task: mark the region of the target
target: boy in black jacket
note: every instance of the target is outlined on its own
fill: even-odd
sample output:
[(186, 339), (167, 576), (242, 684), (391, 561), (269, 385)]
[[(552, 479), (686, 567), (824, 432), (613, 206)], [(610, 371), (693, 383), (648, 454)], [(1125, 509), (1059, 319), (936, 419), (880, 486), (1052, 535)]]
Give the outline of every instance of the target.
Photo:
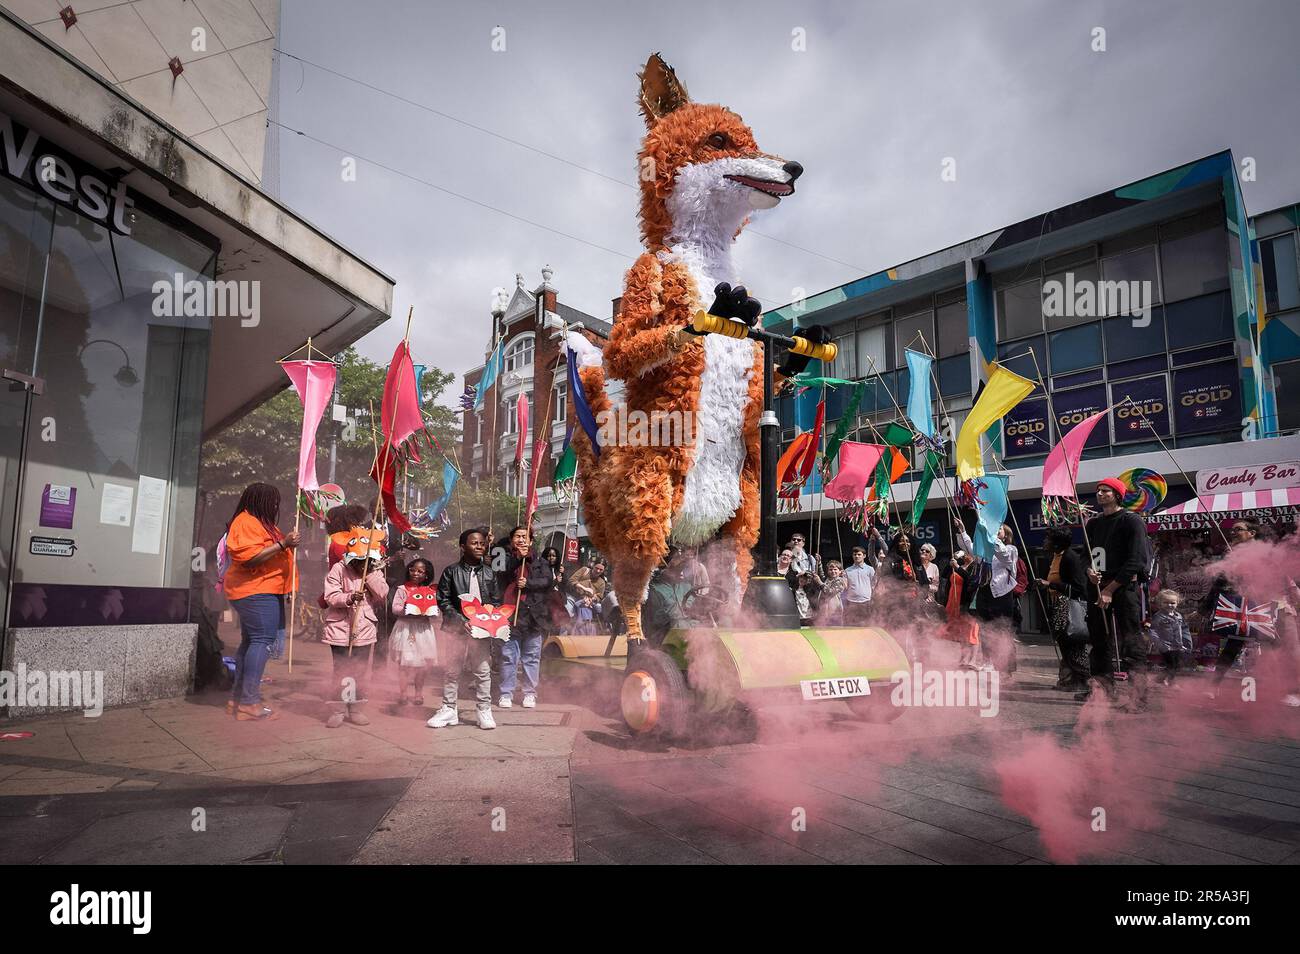
[(443, 570), (437, 588), (437, 601), (441, 617), (442, 644), (447, 647), (442, 708), (426, 723), (429, 727), (438, 728), (459, 724), (457, 697), (459, 679), (463, 668), (469, 668), (475, 684), (478, 726), (483, 729), (495, 729), (495, 723), (491, 710), (490, 638), (474, 638), (471, 634), (473, 628), (462, 610), (460, 595), (476, 596), (482, 604), (499, 604), (499, 593), (496, 578), (485, 561), (486, 536), (478, 530), (465, 530), (460, 536), (461, 559)]

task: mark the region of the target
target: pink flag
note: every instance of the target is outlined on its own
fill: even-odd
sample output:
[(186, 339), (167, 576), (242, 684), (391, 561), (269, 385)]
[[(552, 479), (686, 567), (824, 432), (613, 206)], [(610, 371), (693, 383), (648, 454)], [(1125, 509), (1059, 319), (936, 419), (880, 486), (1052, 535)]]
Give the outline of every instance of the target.
[(303, 405), (303, 419), (301, 432), (298, 474), (298, 487), (305, 492), (318, 490), (315, 461), (316, 447), (316, 430), (330, 401), (337, 373), (337, 366), (330, 362), (306, 360), (281, 362), (281, 366), (290, 379)]
[(825, 494), (833, 499), (843, 502), (861, 501), (864, 497), (867, 484), (874, 480), (875, 470), (887, 446), (846, 441), (839, 446), (839, 471), (825, 486)]
[(517, 420), (518, 436), (515, 462), (517, 466), (522, 464), (528, 433), (529, 412), (527, 394), (521, 393), (517, 402)]
[[(396, 348), (387, 373), (381, 410), (382, 434), (384, 442), (396, 449), (412, 435), (424, 427), (416, 385), (416, 377), (407, 342), (403, 340)], [(418, 460), (418, 451), (413, 459)]]
[(1042, 483), (1042, 495), (1075, 498), (1075, 481), (1083, 449), (1097, 423), (1110, 412), (1108, 408), (1081, 421), (1062, 437), (1050, 452), (1044, 465)]

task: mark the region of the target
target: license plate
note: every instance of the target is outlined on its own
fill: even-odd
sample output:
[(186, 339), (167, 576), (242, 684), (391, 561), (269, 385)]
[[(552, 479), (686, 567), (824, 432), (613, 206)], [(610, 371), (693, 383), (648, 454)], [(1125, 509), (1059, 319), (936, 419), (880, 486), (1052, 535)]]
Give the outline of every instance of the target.
[(802, 680), (800, 684), (803, 700), (814, 701), (866, 696), (870, 695), (870, 687), (866, 676), (825, 679)]

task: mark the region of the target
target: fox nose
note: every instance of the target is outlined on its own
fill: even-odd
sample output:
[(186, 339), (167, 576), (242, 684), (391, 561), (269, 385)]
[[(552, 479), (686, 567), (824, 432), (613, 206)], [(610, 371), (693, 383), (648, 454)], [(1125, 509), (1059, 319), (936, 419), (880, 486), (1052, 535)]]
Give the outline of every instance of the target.
[(804, 170), (801, 164), (795, 161), (789, 161), (784, 164), (782, 168), (790, 177), (791, 184), (800, 177)]

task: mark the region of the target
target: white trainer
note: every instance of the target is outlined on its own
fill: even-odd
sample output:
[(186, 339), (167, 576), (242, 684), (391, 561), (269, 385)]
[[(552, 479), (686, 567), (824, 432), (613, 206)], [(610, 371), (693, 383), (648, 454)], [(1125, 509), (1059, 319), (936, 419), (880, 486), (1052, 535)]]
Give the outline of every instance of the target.
[[(1291, 707), (1300, 707), (1300, 695), (1292, 693), (1285, 696), (1283, 701), (1286, 706)], [(525, 699), (525, 706), (527, 703), (527, 699)]]
[(522, 706), (525, 708), (532, 708), (536, 707), (536, 696), (533, 694), (525, 694), (522, 701)]
[(500, 708), (507, 709), (512, 707), (512, 696), (502, 695), (498, 701), (498, 707)]
[(490, 709), (478, 710), (478, 724), (481, 729), (496, 729), (496, 724)]
[(427, 727), (438, 728), (457, 725), (459, 724), (459, 714), (457, 709), (444, 705), (426, 723)]

